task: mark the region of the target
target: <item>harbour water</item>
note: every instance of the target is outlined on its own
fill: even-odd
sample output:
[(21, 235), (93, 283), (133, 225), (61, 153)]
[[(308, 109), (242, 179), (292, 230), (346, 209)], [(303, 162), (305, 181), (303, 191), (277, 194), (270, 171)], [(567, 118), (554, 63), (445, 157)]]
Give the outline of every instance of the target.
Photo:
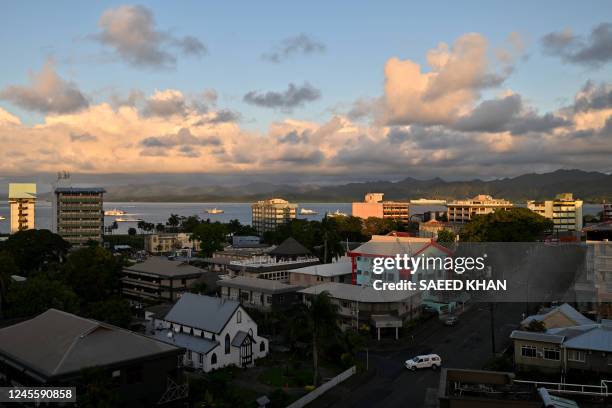
[[(203, 220), (208, 218), (214, 221), (227, 222), (232, 219), (237, 219), (243, 224), (251, 224), (251, 203), (178, 203), (124, 202), (104, 202), (104, 210), (119, 209), (128, 212), (124, 217), (140, 219), (150, 223), (165, 223), (171, 214), (177, 214), (181, 216), (199, 215)], [(313, 220), (320, 220), (327, 213), (338, 211), (351, 215), (351, 203), (309, 203), (298, 206), (298, 218)], [(40, 229), (51, 229), (52, 206), (50, 202), (40, 200), (36, 205), (36, 227)], [(0, 221), (0, 233), (9, 233), (9, 211), (8, 202), (0, 202), (0, 215), (7, 219)], [(434, 205), (419, 205), (410, 207), (412, 215), (427, 211), (444, 211), (446, 206)], [(583, 214), (597, 215), (602, 209), (601, 204), (585, 204), (583, 208)], [(119, 234), (126, 233), (130, 227), (136, 227), (137, 222), (119, 222), (115, 233)], [(299, 215), (299, 209), (304, 208), (316, 211), (317, 215)], [(204, 210), (215, 208), (223, 210), (223, 214), (206, 214)], [(116, 217), (108, 215), (105, 219), (105, 225), (110, 226)]]

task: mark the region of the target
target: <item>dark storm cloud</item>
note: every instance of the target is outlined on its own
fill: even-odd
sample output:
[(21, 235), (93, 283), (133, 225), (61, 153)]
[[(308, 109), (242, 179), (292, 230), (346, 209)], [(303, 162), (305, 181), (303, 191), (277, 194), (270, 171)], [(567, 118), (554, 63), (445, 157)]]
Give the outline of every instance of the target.
[(154, 136), (143, 139), (140, 143), (143, 147), (149, 148), (154, 147), (165, 147), (170, 148), (181, 145), (186, 146), (217, 146), (221, 145), (221, 141), (217, 136), (202, 137), (198, 137), (191, 134), (190, 130), (186, 128), (181, 128), (177, 134), (161, 136)]
[(243, 100), (247, 103), (261, 107), (288, 110), (301, 106), (305, 103), (315, 101), (321, 97), (321, 92), (306, 82), (301, 86), (297, 86), (291, 82), (288, 86), (288, 89), (282, 92), (270, 91), (264, 93), (257, 91), (251, 91), (244, 95)]
[(551, 55), (560, 57), (565, 62), (594, 67), (598, 67), (612, 60), (612, 23), (602, 23), (593, 28), (587, 39), (577, 35), (568, 30), (557, 32), (553, 32), (546, 35), (541, 40), (545, 53)]

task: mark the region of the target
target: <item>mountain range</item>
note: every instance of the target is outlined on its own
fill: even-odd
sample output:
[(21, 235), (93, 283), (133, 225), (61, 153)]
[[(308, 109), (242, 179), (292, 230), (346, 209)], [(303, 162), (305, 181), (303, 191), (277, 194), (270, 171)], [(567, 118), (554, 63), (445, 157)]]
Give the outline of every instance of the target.
[(558, 170), (553, 172), (540, 174), (533, 173), (521, 175), (516, 177), (491, 180), (448, 181), (438, 178), (423, 180), (408, 177), (398, 181), (379, 181), (357, 182), (336, 185), (252, 183), (236, 186), (207, 185), (209, 186), (166, 184), (138, 184), (122, 185), (107, 187), (106, 201), (195, 202), (246, 202), (273, 197), (279, 197), (298, 202), (344, 202), (361, 201), (367, 192), (383, 192), (386, 200), (402, 200), (423, 198), (452, 199), (471, 197), (482, 193), (519, 202), (531, 199), (541, 200), (553, 198), (557, 193), (572, 192), (574, 196), (589, 202), (612, 201), (612, 175), (599, 172), (588, 172), (580, 170)]

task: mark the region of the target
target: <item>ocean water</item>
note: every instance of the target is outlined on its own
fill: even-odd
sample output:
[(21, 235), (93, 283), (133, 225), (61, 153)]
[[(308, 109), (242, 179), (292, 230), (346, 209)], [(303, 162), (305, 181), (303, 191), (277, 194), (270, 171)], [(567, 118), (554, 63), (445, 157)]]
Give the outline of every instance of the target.
[[(237, 219), (243, 224), (251, 224), (251, 203), (159, 203), (137, 202), (104, 202), (105, 210), (117, 208), (126, 211), (129, 217), (141, 219), (154, 224), (166, 222), (171, 213), (181, 216), (197, 215), (204, 219), (209, 218), (213, 221), (227, 222), (232, 219)], [(313, 220), (320, 220), (326, 212), (331, 213), (338, 210), (347, 214), (351, 214), (351, 203), (309, 203), (298, 206), (298, 218)], [(52, 202), (38, 201), (36, 207), (36, 226), (40, 229), (51, 229)], [(0, 220), (0, 233), (9, 233), (9, 208), (7, 202), (0, 202), (0, 216), (4, 216), (7, 220)], [(410, 214), (418, 214), (427, 211), (443, 211), (446, 207), (437, 205), (412, 205)], [(602, 210), (602, 205), (585, 204), (582, 213), (595, 215)], [(126, 233), (130, 227), (136, 227), (137, 222), (119, 222), (119, 229), (115, 233)], [(309, 216), (299, 215), (299, 208), (305, 208), (315, 210), (318, 214)], [(205, 214), (204, 209), (218, 208), (224, 210), (224, 214)], [(111, 225), (115, 218), (106, 216), (105, 225)]]

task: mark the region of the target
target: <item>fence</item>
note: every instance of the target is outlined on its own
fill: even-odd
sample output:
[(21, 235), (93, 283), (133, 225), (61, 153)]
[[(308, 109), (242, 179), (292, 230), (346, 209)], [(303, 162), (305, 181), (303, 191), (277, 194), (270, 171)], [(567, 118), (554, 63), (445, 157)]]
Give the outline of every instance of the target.
[(301, 398), (289, 405), (287, 408), (301, 408), (305, 406), (329, 390), (350, 377), (356, 373), (356, 366), (352, 366), (352, 367), (336, 376), (331, 379), (309, 393), (305, 395)]

